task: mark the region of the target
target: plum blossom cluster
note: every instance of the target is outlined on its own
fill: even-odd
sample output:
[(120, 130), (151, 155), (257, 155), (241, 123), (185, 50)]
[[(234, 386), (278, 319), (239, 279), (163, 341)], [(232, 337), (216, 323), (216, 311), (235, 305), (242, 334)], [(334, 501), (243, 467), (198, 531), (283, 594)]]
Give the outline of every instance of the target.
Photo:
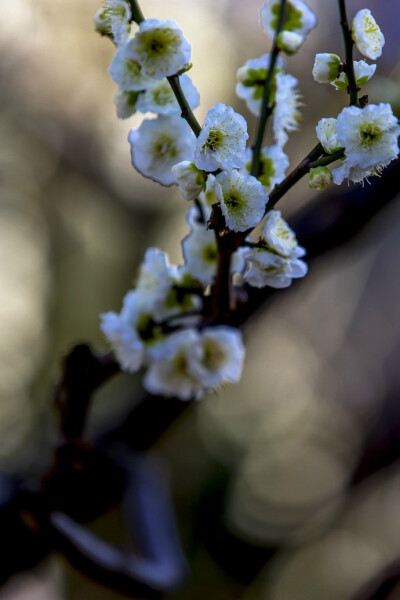
[[(310, 187), (326, 186), (331, 181), (340, 185), (345, 179), (355, 182), (362, 182), (372, 176), (379, 175), (388, 164), (397, 157), (399, 152), (398, 139), (400, 132), (399, 124), (389, 104), (384, 103), (362, 106), (356, 101), (341, 111), (337, 118), (322, 118), (316, 128), (317, 136), (324, 150), (329, 155), (342, 150), (341, 164), (329, 173), (326, 167), (324, 173), (320, 173), (318, 180), (316, 172), (310, 180)], [(331, 83), (337, 90), (350, 92), (351, 84), (351, 74), (357, 93), (376, 72), (376, 64), (369, 64), (364, 60), (354, 61), (346, 66), (337, 54), (316, 54), (313, 70), (313, 78), (319, 83)], [(361, 9), (353, 18), (351, 28), (352, 39), (360, 53), (371, 60), (375, 60), (381, 56), (385, 39), (369, 9)]]
[[(255, 144), (250, 143), (246, 119), (221, 101), (210, 108), (201, 127), (192, 111), (200, 104), (199, 94), (187, 73), (191, 66), (191, 47), (177, 24), (170, 20), (144, 19), (135, 0), (107, 0), (95, 18), (95, 29), (112, 39), (117, 48), (109, 69), (110, 77), (119, 86), (116, 98), (117, 116), (126, 119), (138, 112), (153, 114), (129, 132), (132, 164), (140, 174), (164, 186), (177, 185), (183, 198), (190, 203), (185, 216), (189, 231), (182, 241), (183, 264), (172, 266), (163, 252), (154, 247), (147, 250), (134, 288), (126, 293), (120, 313), (110, 312), (101, 315), (101, 329), (108, 339), (122, 369), (131, 372), (145, 368), (143, 384), (148, 392), (187, 400), (200, 397), (206, 390), (239, 381), (244, 359), (244, 349), (241, 333), (229, 323), (241, 296), (233, 293), (233, 286), (285, 288), (295, 279), (306, 276), (305, 249), (299, 245), (295, 234), (274, 205), (295, 180), (288, 175), (289, 159), (284, 150), (291, 132), (298, 128), (301, 104), (297, 78), (286, 70), (287, 58), (297, 52), (317, 23), (316, 15), (303, 0), (268, 0), (261, 9), (261, 27), (273, 40), (272, 50), (257, 58), (250, 58), (237, 71), (236, 92), (258, 124)], [(316, 54), (313, 72), (314, 79), (320, 83), (329, 83), (340, 91), (351, 91), (352, 103), (335, 118), (321, 119), (316, 128), (319, 143), (310, 155), (306, 171), (311, 189), (325, 189), (331, 182), (340, 183), (346, 178), (357, 182), (377, 173), (398, 155), (399, 125), (388, 104), (360, 106), (353, 96), (374, 74), (376, 66), (363, 60), (343, 63), (338, 54)], [(363, 9), (353, 18), (351, 33), (355, 45), (364, 56), (373, 60), (380, 56), (384, 39), (369, 10)], [(269, 118), (271, 123), (270, 144), (265, 144), (264, 139)], [(341, 159), (340, 165), (331, 171), (326, 165)], [(254, 236), (255, 227), (260, 233), (257, 241)]]
[(147, 369), (143, 382), (145, 389), (150, 393), (176, 397), (185, 400), (201, 396), (205, 389), (217, 387), (227, 383), (235, 383), (240, 379), (244, 357), (244, 348), (241, 334), (237, 329), (222, 325), (215, 327), (199, 327), (202, 304), (201, 293), (201, 282), (194, 278), (185, 266), (178, 267), (169, 264), (167, 256), (157, 248), (148, 248), (140, 268), (135, 288), (129, 291), (124, 298), (120, 313), (110, 312), (101, 315), (101, 329), (110, 342), (121, 368), (132, 373), (143, 367)]

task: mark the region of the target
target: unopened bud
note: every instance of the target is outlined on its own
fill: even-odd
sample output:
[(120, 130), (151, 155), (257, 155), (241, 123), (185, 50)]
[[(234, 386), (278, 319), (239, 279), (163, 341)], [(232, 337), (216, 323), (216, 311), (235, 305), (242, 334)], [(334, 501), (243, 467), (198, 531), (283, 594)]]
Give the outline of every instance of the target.
[(323, 166), (319, 166), (310, 170), (309, 177), (309, 186), (311, 189), (324, 190), (329, 186), (333, 179), (332, 173), (328, 168)]
[(341, 60), (339, 56), (335, 54), (323, 53), (318, 53), (315, 57), (314, 67), (313, 68), (312, 73), (315, 81), (319, 83), (328, 83), (338, 78), (340, 71)]
[(304, 41), (304, 37), (297, 33), (290, 31), (285, 30), (280, 32), (277, 38), (277, 45), (279, 49), (289, 55), (295, 54), (299, 49)]

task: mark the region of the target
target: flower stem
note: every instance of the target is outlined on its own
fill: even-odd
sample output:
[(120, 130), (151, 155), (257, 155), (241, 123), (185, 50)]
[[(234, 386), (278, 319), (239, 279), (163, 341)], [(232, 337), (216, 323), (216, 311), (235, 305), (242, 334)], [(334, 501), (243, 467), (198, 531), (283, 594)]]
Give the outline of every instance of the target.
[(196, 137), (198, 137), (201, 131), (201, 127), (193, 113), (190, 107), (181, 87), (178, 75), (174, 75), (167, 77), (168, 81), (181, 109), (181, 115), (187, 122), (191, 128)]
[(140, 24), (143, 20), (144, 22), (144, 16), (139, 5), (138, 4), (136, 0), (128, 0), (131, 9), (132, 15), (133, 20), (138, 24)]
[(345, 61), (344, 71), (347, 77), (349, 85), (348, 86), (348, 92), (350, 96), (350, 105), (359, 106), (356, 80), (355, 76), (352, 52), (354, 43), (352, 38), (347, 16), (345, 0), (338, 0), (340, 16), (340, 23), (342, 30), (345, 49)]
[[(178, 75), (170, 75), (167, 79), (181, 109), (181, 117), (186, 120), (196, 137), (198, 137), (201, 130), (201, 128), (189, 105), (187, 100), (181, 87)], [(138, 24), (145, 20), (145, 18), (137, 0), (128, 0), (132, 13), (133, 20)]]
[(291, 172), (284, 180), (273, 189), (269, 197), (269, 201), (267, 205), (266, 212), (269, 212), (287, 192), (294, 185), (313, 168), (320, 166), (324, 166), (328, 165), (344, 156), (344, 150), (339, 150), (331, 154), (320, 157), (323, 152), (322, 144), (317, 144), (311, 151)]
[(260, 164), (260, 155), (267, 123), (268, 119), (272, 112), (271, 101), (271, 96), (272, 86), (276, 62), (280, 51), (277, 45), (277, 38), (284, 25), (286, 9), (286, 0), (281, 0), (279, 17), (277, 27), (275, 33), (273, 47), (270, 56), (267, 75), (264, 87), (262, 103), (255, 144), (254, 143), (252, 163), (250, 172), (252, 176), (258, 177)]

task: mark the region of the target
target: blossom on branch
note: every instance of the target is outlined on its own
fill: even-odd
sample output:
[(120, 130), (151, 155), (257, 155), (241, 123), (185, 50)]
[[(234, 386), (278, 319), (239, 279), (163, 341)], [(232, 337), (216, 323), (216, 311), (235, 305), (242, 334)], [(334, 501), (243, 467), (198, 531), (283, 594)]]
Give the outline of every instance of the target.
[(323, 147), (325, 152), (329, 154), (334, 152), (342, 147), (338, 141), (336, 127), (337, 119), (333, 118), (322, 118), (318, 123), (316, 127), (316, 131), (317, 137), (319, 141)]
[(267, 286), (280, 289), (285, 288), (290, 286), (293, 278), (302, 278), (307, 274), (308, 268), (306, 262), (294, 257), (284, 257), (269, 251), (261, 249), (257, 249), (248, 257), (249, 267), (244, 276), (246, 282), (253, 287), (261, 288)]
[(355, 16), (352, 23), (352, 37), (360, 53), (369, 58), (375, 60), (381, 56), (384, 43), (385, 45), (385, 40), (384, 36), (371, 13), (370, 9), (361, 9)]
[(98, 11), (94, 18), (95, 30), (102, 35), (108, 35), (114, 42), (118, 46), (124, 43), (128, 36), (130, 31), (131, 10), (128, 2), (124, 0), (106, 0), (105, 6)]
[(126, 51), (128, 42), (124, 42), (118, 49), (109, 67), (109, 73), (113, 81), (118, 84), (120, 91), (141, 91), (148, 88), (153, 84), (153, 80), (148, 77), (143, 73), (141, 65), (135, 60), (128, 56)]
[(207, 328), (200, 332), (194, 329), (182, 330), (167, 337), (150, 350), (150, 364), (144, 378), (144, 387), (150, 393), (187, 400), (200, 397), (205, 390), (227, 383), (235, 383), (240, 379), (245, 353), (241, 335), (238, 330), (224, 326)]
[[(312, 29), (316, 28), (317, 22), (317, 18), (315, 14), (303, 0), (288, 0), (286, 4), (285, 17), (283, 24), (282, 30), (296, 33), (304, 39)], [(269, 0), (261, 9), (261, 23), (265, 32), (272, 37), (274, 37), (278, 24), (281, 7), (281, 0)]]
[[(354, 71), (356, 83), (356, 87), (361, 87), (374, 75), (376, 68), (376, 64), (369, 65), (364, 59), (359, 61), (353, 61)], [(348, 90), (349, 82), (346, 73), (342, 72), (335, 80), (331, 81), (331, 85), (333, 85), (337, 90), (346, 91)]]
[(183, 160), (193, 158), (196, 139), (186, 121), (175, 115), (167, 116), (162, 115), (153, 120), (145, 119), (138, 129), (130, 131), (128, 138), (131, 145), (132, 164), (141, 174), (165, 186), (169, 186), (175, 183), (175, 178), (172, 172), (172, 167)]
[[(139, 95), (136, 105), (137, 110), (143, 113), (150, 112), (166, 115), (176, 113), (180, 114), (181, 110), (175, 96), (167, 79), (165, 78), (159, 81), (152, 80), (152, 84), (144, 91)], [(181, 87), (190, 107), (193, 110), (199, 105), (200, 99), (199, 93), (189, 77), (183, 74), (180, 78)]]
[[(236, 92), (237, 96), (245, 101), (250, 112), (256, 116), (260, 115), (265, 83), (267, 77), (270, 59), (270, 54), (265, 54), (259, 58), (250, 59), (241, 67), (237, 70), (237, 79)], [(276, 85), (275, 80), (276, 73), (281, 72), (285, 66), (285, 59), (278, 55), (275, 67), (271, 99), (271, 104), (274, 99)]]
[(226, 221), (226, 225), (231, 231), (242, 232), (257, 225), (263, 216), (268, 201), (268, 197), (264, 190), (262, 184), (255, 177), (243, 175), (235, 170), (230, 171), (224, 171), (216, 176), (214, 187), (216, 196), (221, 204), (221, 209)]
[[(360, 181), (359, 176), (365, 170), (366, 176), (377, 173), (397, 157), (399, 152), (398, 139), (400, 129), (397, 118), (393, 114), (390, 104), (382, 103), (378, 105), (371, 104), (363, 109), (353, 106), (344, 108), (338, 117), (336, 123), (337, 139), (340, 146), (344, 147), (346, 169), (341, 168), (339, 172), (340, 177), (348, 177), (354, 181)], [(336, 184), (339, 178), (337, 172), (333, 171), (334, 180)], [(355, 172), (351, 173), (350, 168), (356, 168)]]
[(223, 169), (230, 170), (234, 168), (242, 167), (245, 161), (245, 150), (248, 137), (246, 120), (239, 114), (234, 112), (232, 108), (220, 103), (218, 103), (209, 110), (197, 141), (195, 153), (195, 163), (198, 168), (210, 172), (219, 169)]
[(139, 30), (134, 37), (129, 40), (127, 48), (127, 55), (138, 62), (141, 66), (145, 75), (152, 78), (160, 80), (168, 76), (174, 75), (189, 67), (191, 56), (191, 46), (184, 36), (182, 31), (178, 25), (172, 20), (168, 20), (146, 19), (140, 23)]
[(131, 116), (136, 113), (136, 104), (139, 93), (134, 91), (125, 91), (121, 90), (115, 95), (114, 102), (116, 106), (117, 117), (121, 119), (125, 119)]
[[(218, 262), (218, 251), (216, 239), (214, 231), (206, 229), (205, 223), (201, 223), (196, 219), (197, 211), (197, 207), (190, 207), (188, 212), (187, 221), (191, 228), (190, 232), (182, 241), (182, 250), (186, 266), (192, 276), (206, 286), (212, 283), (217, 272)], [(245, 267), (245, 258), (249, 251), (248, 247), (241, 247), (233, 253), (231, 263), (231, 274), (243, 272)]]
[(172, 172), (179, 187), (181, 193), (187, 201), (194, 201), (198, 196), (206, 187), (206, 181), (204, 171), (198, 169), (194, 163), (189, 161), (182, 161), (172, 167)]
[[(262, 148), (260, 153), (259, 174), (257, 178), (262, 184), (266, 193), (269, 194), (275, 186), (284, 179), (286, 170), (289, 165), (289, 159), (280, 146), (276, 144), (274, 145)], [(247, 161), (244, 168), (243, 172), (250, 173), (252, 160), (253, 156), (253, 152), (251, 148), (247, 148), (246, 153), (246, 157)]]
[(304, 255), (305, 253), (304, 249), (298, 245), (297, 239), (295, 233), (281, 216), (281, 212), (276, 210), (270, 210), (267, 214), (264, 220), (262, 228), (262, 235), (268, 246), (272, 251), (279, 254), (284, 257), (295, 257), (297, 258)]
[(339, 77), (341, 61), (339, 56), (335, 54), (327, 53), (318, 53), (315, 57), (312, 73), (314, 80), (319, 83), (327, 83), (331, 82)]
[(290, 74), (277, 73), (276, 78), (276, 89), (275, 106), (273, 112), (273, 129), (275, 140), (280, 147), (284, 146), (288, 140), (288, 133), (297, 129), (301, 115), (298, 108), (301, 106), (300, 95), (297, 89), (298, 81), (295, 77)]

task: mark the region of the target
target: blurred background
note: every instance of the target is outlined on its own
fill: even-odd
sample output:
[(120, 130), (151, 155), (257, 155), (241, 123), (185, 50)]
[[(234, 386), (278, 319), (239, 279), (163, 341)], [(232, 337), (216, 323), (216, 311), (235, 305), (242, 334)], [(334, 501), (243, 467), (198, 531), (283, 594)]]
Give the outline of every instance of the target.
[[(400, 205), (393, 200), (352, 243), (315, 261), (307, 278), (255, 315), (244, 330), (247, 352), (243, 382), (190, 407), (160, 439), (151, 451), (168, 465), (180, 534), (192, 570), (186, 584), (170, 599), (313, 600), (348, 600), (368, 581), (400, 557), (400, 464), (395, 451), (400, 449), (399, 364), (400, 336), (400, 283), (397, 264), (400, 254)], [(113, 100), (117, 88), (106, 71), (115, 51), (112, 43), (94, 33), (92, 19), (100, 5), (97, 0), (58, 2), (50, 0), (0, 0), (0, 77), (0, 187), (0, 312), (1, 316), (0, 359), (0, 467), (3, 472), (29, 474), (48, 462), (57, 433), (51, 396), (63, 356), (76, 342), (87, 341), (100, 351), (107, 348), (99, 329), (99, 312), (118, 310), (148, 244), (168, 251), (172, 262), (181, 263), (180, 241), (187, 231), (183, 216), (187, 206), (175, 188), (164, 188), (138, 175), (131, 166), (127, 134), (142, 121), (138, 114), (126, 121), (117, 120)], [(202, 99), (196, 114), (201, 123), (211, 105), (222, 101), (247, 117), (251, 134), (256, 122), (234, 93), (236, 69), (248, 59), (263, 55), (272, 45), (259, 27), (260, 0), (197, 0), (142, 0), (144, 16), (177, 20), (193, 47), (191, 75)], [(301, 131), (293, 134), (286, 148), (293, 167), (315, 143), (315, 126), (320, 118), (338, 115), (347, 97), (313, 81), (311, 73), (315, 52), (343, 53), (336, 1), (308, 0), (320, 21), (297, 56), (288, 59), (287, 70), (299, 78), (304, 105)], [(32, 571), (12, 578), (0, 591), (0, 600), (113, 600), (122, 596), (98, 585), (77, 572), (59, 555), (52, 555)], [(369, 5), (387, 40), (375, 77), (364, 87), (372, 103), (391, 102), (398, 117), (400, 107), (399, 24), (400, 3), (370, 0)], [(88, 437), (96, 436), (122, 421), (140, 395), (140, 378), (122, 375), (100, 390), (90, 415)], [(100, 536), (120, 541), (125, 537), (117, 508), (92, 524)], [(303, 181), (279, 205), (286, 218), (315, 197)], [(386, 465), (358, 464), (371, 438), (381, 453), (398, 439)], [(349, 17), (366, 4), (360, 0), (347, 0)], [(400, 600), (400, 586), (391, 592), (390, 600)]]

